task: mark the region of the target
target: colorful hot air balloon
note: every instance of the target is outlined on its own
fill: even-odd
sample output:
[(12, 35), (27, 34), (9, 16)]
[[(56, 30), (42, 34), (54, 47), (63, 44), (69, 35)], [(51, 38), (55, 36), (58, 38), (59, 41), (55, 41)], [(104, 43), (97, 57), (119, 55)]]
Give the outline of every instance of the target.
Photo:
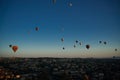
[(89, 43), (88, 45), (87, 43), (86, 48), (89, 49), (90, 47)]
[(12, 46), (12, 50), (15, 52), (18, 50), (18, 46)]

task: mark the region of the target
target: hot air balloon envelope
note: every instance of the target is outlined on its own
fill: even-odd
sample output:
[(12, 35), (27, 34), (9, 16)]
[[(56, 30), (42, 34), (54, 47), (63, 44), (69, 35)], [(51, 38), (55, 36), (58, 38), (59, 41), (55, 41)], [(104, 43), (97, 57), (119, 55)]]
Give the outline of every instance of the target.
[(36, 27), (35, 30), (38, 31), (39, 29), (40, 28)]
[(82, 45), (81, 41), (79, 44)]
[(65, 49), (63, 46), (63, 51)]
[(99, 43), (102, 43), (102, 41), (99, 41)]
[(12, 45), (9, 45), (9, 47), (12, 47)]
[(104, 42), (105, 46), (107, 43), (108, 42)]
[(64, 38), (61, 38), (62, 43), (64, 40)]
[(12, 46), (12, 50), (15, 52), (18, 50), (18, 46)]
[(90, 47), (89, 43), (88, 45), (87, 43), (86, 48), (89, 49)]
[(117, 51), (117, 49), (114, 50)]
[(78, 43), (77, 39), (76, 42), (77, 43)]
[(74, 45), (74, 49), (76, 46), (77, 45)]

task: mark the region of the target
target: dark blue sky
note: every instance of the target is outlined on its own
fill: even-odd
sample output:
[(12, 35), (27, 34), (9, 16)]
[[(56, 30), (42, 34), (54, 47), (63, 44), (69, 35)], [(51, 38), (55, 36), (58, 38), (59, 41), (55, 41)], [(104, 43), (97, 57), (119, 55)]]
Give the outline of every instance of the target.
[[(120, 14), (120, 5), (119, 7), (120, 1), (118, 0), (56, 0), (56, 4), (53, 4), (52, 0), (0, 0), (0, 56), (4, 56), (35, 57), (67, 57), (103, 57), (120, 56)], [(10, 47), (9, 49), (9, 44), (16, 45), (20, 48), (18, 50), (15, 55)], [(82, 42), (82, 46), (78, 45), (77, 43), (77, 48), (73, 48), (74, 43), (75, 44), (75, 40), (78, 40)], [(106, 41), (107, 41), (107, 45), (101, 44), (99, 44), (99, 40)], [(90, 44), (91, 46), (90, 50), (87, 50), (85, 47), (86, 44)], [(39, 27), (39, 31), (35, 31), (35, 26)], [(62, 43), (60, 38), (64, 38), (64, 42)], [(114, 50), (116, 47), (118, 50), (116, 53)], [(65, 48), (65, 50), (62, 50), (63, 45)], [(70, 3), (72, 3), (72, 6), (69, 6)]]

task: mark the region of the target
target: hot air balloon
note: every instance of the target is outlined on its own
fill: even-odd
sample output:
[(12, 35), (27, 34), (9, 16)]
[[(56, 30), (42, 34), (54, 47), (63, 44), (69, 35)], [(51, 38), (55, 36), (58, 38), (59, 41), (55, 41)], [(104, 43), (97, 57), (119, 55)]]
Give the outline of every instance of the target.
[(77, 43), (78, 43), (78, 40), (74, 41)]
[(103, 41), (99, 41), (100, 45), (102, 42)]
[(63, 51), (65, 49), (63, 46)]
[(10, 49), (12, 46), (13, 45), (9, 45)]
[(89, 43), (88, 45), (87, 43), (86, 48), (89, 49), (90, 47)]
[(12, 46), (12, 50), (15, 52), (18, 50), (18, 46)]
[(64, 38), (61, 38), (62, 43), (64, 40)]
[(77, 45), (74, 45), (74, 49), (76, 46)]
[(79, 42), (80, 45), (83, 45), (81, 44), (83, 43)]
[(107, 43), (105, 40), (104, 42), (105, 46)]
[(117, 51), (117, 49), (114, 50)]
[(40, 28), (36, 27), (35, 30), (38, 31), (39, 29)]

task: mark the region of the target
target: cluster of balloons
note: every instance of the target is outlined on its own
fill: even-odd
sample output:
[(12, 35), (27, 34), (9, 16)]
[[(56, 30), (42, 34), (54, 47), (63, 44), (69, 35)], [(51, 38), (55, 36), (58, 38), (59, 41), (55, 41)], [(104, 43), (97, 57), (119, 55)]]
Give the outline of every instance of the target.
[[(13, 45), (15, 46), (10, 45), (9, 46), (14, 52), (14, 53), (18, 50), (18, 46)], [(82, 42), (80, 42), (77, 40), (74, 42), (77, 43), (72, 46), (75, 48), (76, 48), (76, 44), (82, 45)], [(106, 45), (108, 43), (105, 41), (99, 41), (100, 44), (104, 43), (102, 44)], [(85, 45), (86, 49), (90, 49), (90, 44), (87, 44)], [(35, 27), (35, 31), (39, 31), (39, 27)], [(67, 4), (71, 7), (73, 4), (70, 2)], [(61, 42), (63, 43), (64, 42), (64, 38), (61, 38)], [(52, 0), (53, 2), (54, 5), (56, 2), (56, 0)], [(64, 50), (65, 50), (65, 47), (61, 48)], [(62, 31), (64, 31), (64, 28), (62, 28)], [(117, 49), (114, 50), (117, 51)]]
[[(16, 45), (12, 46), (10, 43), (9, 47), (14, 51), (14, 53), (18, 50), (18, 46), (14, 46)], [(75, 48), (76, 48), (76, 44), (82, 45), (82, 42), (80, 42), (77, 40), (74, 42), (77, 43), (72, 46)], [(102, 44), (106, 45), (108, 43), (105, 41), (99, 41), (100, 44), (104, 43)], [(87, 50), (88, 49), (89, 51), (90, 47), (90, 44), (86, 44), (85, 46)], [(39, 27), (35, 27), (35, 31), (39, 31)], [(64, 38), (61, 38), (61, 42), (63, 43), (64, 42)], [(61, 48), (64, 50), (65, 50), (65, 47)], [(114, 50), (117, 51), (116, 47)], [(62, 30), (63, 32), (63, 29)]]
[[(64, 42), (64, 38), (61, 38), (61, 42)], [(65, 50), (65, 47), (61, 48), (64, 50)]]
[[(99, 41), (100, 44), (104, 43), (102, 44), (106, 45), (108, 43), (105, 41)], [(73, 6), (72, 2), (69, 2), (68, 5), (70, 7), (72, 7)], [(90, 48), (90, 45), (89, 44), (85, 45), (87, 50), (88, 49)], [(56, 0), (52, 0), (53, 4), (57, 3), (56, 2)], [(61, 41), (64, 42), (64, 38), (61, 38)], [(81, 41), (80, 43), (79, 41), (79, 45), (82, 45)], [(73, 47), (75, 48), (76, 46), (74, 43)], [(78, 40), (75, 41), (77, 45), (78, 41)], [(63, 51), (65, 49), (63, 46)], [(117, 49), (114, 50), (117, 51)]]
[[(18, 50), (18, 46), (14, 45), (13, 47), (10, 43), (9, 47), (14, 51), (14, 53)], [(39, 31), (39, 27), (35, 27), (35, 31)]]
[[(90, 45), (88, 43), (86, 46), (86, 49), (89, 49), (90, 47)], [(64, 42), (64, 38), (61, 38), (61, 42)], [(74, 41), (76, 42), (76, 44), (78, 44), (78, 40)], [(74, 43), (73, 47), (76, 48), (76, 46)], [(82, 45), (81, 41), (80, 43), (79, 41), (79, 45)], [(63, 46), (63, 51), (65, 49)]]
[[(82, 45), (82, 42), (80, 42), (77, 40), (74, 42), (77, 43), (72, 46), (75, 48), (76, 48), (76, 44)], [(105, 41), (99, 41), (100, 44), (104, 43), (102, 44), (106, 45), (108, 43)], [(87, 50), (88, 49), (89, 51), (90, 47), (90, 44), (86, 44), (85, 46)], [(64, 42), (64, 38), (61, 38), (61, 42)], [(115, 51), (117, 51), (117, 48), (115, 48)], [(65, 49), (63, 46), (63, 51)]]
[[(103, 41), (99, 41), (100, 44), (102, 44), (102, 43), (106, 45), (108, 43), (105, 41), (101, 42)], [(116, 51), (117, 51), (116, 47), (115, 50)]]
[[(89, 44), (85, 45), (87, 50), (88, 49), (90, 48), (90, 45)], [(79, 40), (74, 41), (76, 42), (77, 45), (78, 43), (79, 42), (79, 45), (82, 45), (82, 43), (78, 41)], [(76, 46), (76, 45), (74, 45), (74, 49)]]
[(102, 44), (102, 43), (106, 45), (108, 43), (105, 41), (99, 41), (100, 44)]

